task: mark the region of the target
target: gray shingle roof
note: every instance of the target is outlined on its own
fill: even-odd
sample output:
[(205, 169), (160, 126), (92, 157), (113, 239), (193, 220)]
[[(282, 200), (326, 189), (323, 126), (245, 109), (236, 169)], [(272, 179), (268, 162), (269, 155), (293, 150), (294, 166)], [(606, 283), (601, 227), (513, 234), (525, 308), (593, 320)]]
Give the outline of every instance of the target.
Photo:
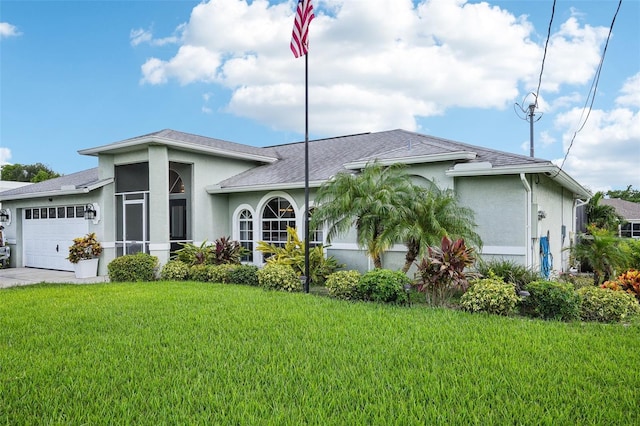
[(86, 170), (37, 183), (20, 187), (6, 191), (0, 193), (0, 198), (9, 198), (23, 195), (55, 192), (60, 191), (64, 188), (69, 188), (73, 187), (77, 189), (85, 188), (98, 183), (98, 167)]
[[(309, 181), (323, 181), (338, 173), (349, 171), (343, 166), (349, 162), (381, 160), (417, 156), (443, 154), (464, 151), (475, 152), (477, 157), (469, 162), (490, 162), (494, 167), (537, 164), (550, 165), (549, 161), (494, 150), (402, 130), (392, 130), (380, 132), (360, 134), (309, 141)], [(280, 160), (274, 163), (260, 166), (220, 182), (220, 188), (229, 188), (249, 186), (300, 182), (304, 180), (304, 142), (270, 147)]]
[[(475, 153), (475, 158), (460, 160), (471, 163), (491, 163), (492, 167), (543, 165), (552, 165), (550, 161), (490, 149), (449, 140), (397, 129), (383, 132), (357, 134), (309, 141), (309, 180), (313, 182), (324, 181), (341, 172), (352, 172), (344, 166), (350, 163), (366, 162), (375, 160), (388, 161), (415, 156), (443, 155), (461, 152)], [(260, 148), (166, 129), (95, 148), (79, 151), (84, 154), (92, 155), (146, 143), (156, 139), (187, 149), (203, 148), (212, 155), (217, 151), (224, 151), (221, 155), (236, 153), (262, 159), (266, 162), (257, 166), (221, 182), (217, 185), (223, 190), (250, 188), (254, 186), (283, 185), (299, 185), (305, 181), (305, 143), (301, 142)], [(98, 170), (94, 168), (40, 183), (0, 193), (0, 198), (59, 191), (64, 187), (85, 188), (98, 183)]]
[(102, 151), (114, 150), (123, 147), (134, 145), (138, 142), (142, 143), (151, 139), (160, 139), (181, 144), (181, 146), (191, 146), (195, 149), (206, 149), (258, 156), (273, 156), (272, 149), (256, 147), (228, 141), (167, 129), (123, 140), (95, 148), (81, 150), (80, 153), (94, 155)]
[(636, 221), (640, 220), (640, 203), (636, 203), (629, 201), (615, 198), (613, 199), (602, 199), (600, 202), (604, 205), (609, 205), (614, 207), (617, 213), (624, 217), (627, 220), (632, 220)]

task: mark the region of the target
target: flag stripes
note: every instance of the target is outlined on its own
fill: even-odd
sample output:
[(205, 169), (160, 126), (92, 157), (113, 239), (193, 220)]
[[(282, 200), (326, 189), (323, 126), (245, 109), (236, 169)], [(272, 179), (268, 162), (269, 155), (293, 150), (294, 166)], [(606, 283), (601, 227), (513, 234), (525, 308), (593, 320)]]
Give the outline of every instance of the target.
[(312, 0), (298, 0), (297, 10), (294, 22), (290, 47), (293, 53), (296, 58), (307, 54), (308, 50), (308, 31), (310, 22), (314, 17)]

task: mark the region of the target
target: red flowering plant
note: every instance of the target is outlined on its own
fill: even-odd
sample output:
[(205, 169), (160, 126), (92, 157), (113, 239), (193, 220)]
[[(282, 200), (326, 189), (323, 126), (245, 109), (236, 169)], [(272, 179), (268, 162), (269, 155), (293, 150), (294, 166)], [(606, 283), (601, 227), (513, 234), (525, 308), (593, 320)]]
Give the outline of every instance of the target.
[(91, 259), (99, 257), (103, 249), (101, 245), (98, 241), (95, 233), (90, 233), (83, 237), (75, 238), (72, 245), (69, 248), (69, 256), (66, 258), (72, 263), (77, 263), (81, 260)]

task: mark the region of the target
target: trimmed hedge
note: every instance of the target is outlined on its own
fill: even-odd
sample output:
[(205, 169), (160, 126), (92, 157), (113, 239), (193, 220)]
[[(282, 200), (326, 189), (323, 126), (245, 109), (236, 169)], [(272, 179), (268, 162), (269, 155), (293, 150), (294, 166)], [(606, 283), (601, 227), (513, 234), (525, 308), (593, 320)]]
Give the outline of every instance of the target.
[(161, 280), (176, 281), (182, 281), (187, 279), (189, 275), (189, 266), (185, 262), (178, 260), (171, 260), (163, 266), (160, 275)]
[(486, 278), (472, 281), (469, 289), (461, 297), (461, 308), (470, 312), (485, 312), (494, 314), (505, 315), (513, 313), (520, 298), (516, 295), (514, 285), (509, 283), (505, 283), (503, 279), (499, 278)]
[(357, 300), (360, 298), (358, 292), (358, 285), (362, 275), (358, 270), (348, 270), (346, 271), (338, 271), (329, 275), (325, 283), (328, 290), (328, 294), (333, 297), (346, 300)]
[(523, 313), (530, 316), (546, 319), (565, 320), (578, 320), (580, 317), (580, 306), (581, 298), (575, 291), (572, 283), (562, 283), (550, 281), (535, 281), (524, 286), (530, 295), (522, 300), (521, 305), (523, 309)]
[(362, 299), (376, 302), (391, 303), (406, 303), (408, 300), (408, 296), (404, 286), (412, 284), (411, 279), (406, 276), (406, 274), (400, 271), (394, 271), (386, 269), (375, 269), (365, 273), (360, 279), (358, 285), (358, 294)]
[(616, 291), (598, 287), (585, 287), (576, 291), (581, 298), (581, 318), (586, 321), (611, 322), (620, 322), (640, 315), (640, 306), (634, 296), (623, 291)]
[(156, 280), (156, 275), (159, 265), (158, 258), (145, 253), (138, 253), (131, 255), (126, 255), (113, 259), (108, 265), (108, 271), (110, 282), (129, 282), (152, 281)]
[(253, 286), (257, 286), (259, 285), (257, 273), (259, 269), (257, 266), (253, 265), (245, 264), (237, 265), (230, 271), (228, 278), (230, 283)]
[(294, 292), (302, 291), (302, 283), (292, 267), (288, 265), (278, 264), (267, 264), (261, 269), (257, 273), (259, 284), (263, 288), (268, 289)]

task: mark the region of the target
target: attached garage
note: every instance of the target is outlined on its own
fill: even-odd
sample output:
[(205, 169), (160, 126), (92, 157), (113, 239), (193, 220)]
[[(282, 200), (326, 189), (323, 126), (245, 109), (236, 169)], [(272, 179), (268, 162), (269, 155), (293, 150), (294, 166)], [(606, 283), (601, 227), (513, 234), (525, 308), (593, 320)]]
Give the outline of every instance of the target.
[(72, 243), (74, 238), (81, 237), (88, 233), (89, 221), (84, 219), (84, 205), (70, 205), (64, 206), (29, 208), (23, 210), (23, 230), (24, 266), (37, 268), (73, 271), (74, 267), (66, 258), (68, 254), (68, 248)]

